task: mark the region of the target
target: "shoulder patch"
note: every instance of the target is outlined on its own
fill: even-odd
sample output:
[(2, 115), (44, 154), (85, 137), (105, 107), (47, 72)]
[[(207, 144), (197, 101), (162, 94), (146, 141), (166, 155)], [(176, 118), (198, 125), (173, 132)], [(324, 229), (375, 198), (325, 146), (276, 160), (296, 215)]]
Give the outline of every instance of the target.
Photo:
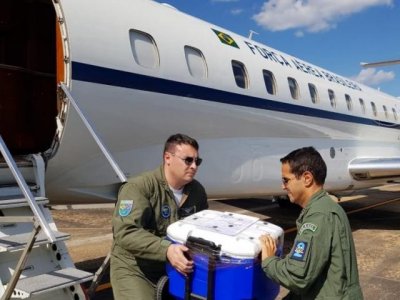
[(120, 201), (119, 210), (119, 214), (121, 217), (125, 217), (129, 215), (133, 208), (133, 200), (122, 200)]
[(297, 241), (294, 247), (293, 254), (292, 252), (291, 259), (292, 259), (300, 261), (304, 261), (304, 259), (306, 256), (306, 255), (308, 248), (308, 242), (302, 241)]
[(299, 231), (299, 235), (301, 235), (305, 230), (309, 230), (313, 232), (315, 232), (317, 230), (318, 226), (312, 223), (304, 223), (301, 227)]

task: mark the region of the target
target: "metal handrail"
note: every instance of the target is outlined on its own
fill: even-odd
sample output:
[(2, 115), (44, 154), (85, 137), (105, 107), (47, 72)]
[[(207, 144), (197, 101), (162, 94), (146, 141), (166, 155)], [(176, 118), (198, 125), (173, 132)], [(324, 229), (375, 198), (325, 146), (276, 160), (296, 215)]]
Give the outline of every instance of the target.
[(90, 123), (81, 110), (76, 102), (73, 98), (67, 87), (64, 83), (60, 83), (60, 86), (63, 91), (77, 112), (79, 116), (87, 128), (99, 147), (103, 153), (113, 169), (122, 183), (127, 181), (127, 178), (113, 158), (111, 154), (104, 145), (100, 138), (95, 131)]
[[(63, 91), (87, 128), (101, 150), (122, 183), (126, 182), (127, 178), (118, 165), (115, 161), (110, 153), (104, 145), (99, 137), (96, 133), (92, 126), (81, 110), (76, 102), (73, 98), (67, 87), (64, 83), (60, 83), (60, 87)], [(88, 290), (89, 299), (91, 299), (95, 292), (100, 280), (109, 266), (110, 260), (111, 252), (109, 252), (99, 269), (96, 272), (91, 285)]]
[(56, 239), (53, 233), (42, 212), (36, 202), (34, 197), (31, 192), (16, 164), (3, 139), (0, 134), (0, 150), (17, 183), (24, 195), (33, 213), (40, 225), (45, 234), (48, 238), (50, 242), (55, 243)]
[(36, 238), (38, 234), (41, 229), (41, 227), (38, 221), (34, 221), (34, 226), (27, 243), (14, 271), (13, 275), (12, 275), (10, 280), (7, 285), (5, 292), (2, 296), (1, 300), (9, 300), (11, 297), (17, 284), (24, 267), (28, 258), (28, 255), (31, 251), (33, 247), (36, 240)]

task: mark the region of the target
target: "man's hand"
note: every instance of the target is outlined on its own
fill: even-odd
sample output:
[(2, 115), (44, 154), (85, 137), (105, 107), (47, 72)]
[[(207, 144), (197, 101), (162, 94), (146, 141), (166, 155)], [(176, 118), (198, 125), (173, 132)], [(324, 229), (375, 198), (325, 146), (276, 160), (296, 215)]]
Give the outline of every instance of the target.
[(271, 236), (267, 235), (263, 235), (259, 238), (262, 251), (262, 260), (275, 255), (277, 249), (276, 242)]
[(172, 244), (168, 247), (167, 252), (167, 258), (170, 263), (177, 271), (185, 276), (186, 276), (190, 273), (193, 272), (193, 261), (188, 259), (185, 255), (186, 252), (187, 254), (189, 250), (186, 246), (179, 244)]

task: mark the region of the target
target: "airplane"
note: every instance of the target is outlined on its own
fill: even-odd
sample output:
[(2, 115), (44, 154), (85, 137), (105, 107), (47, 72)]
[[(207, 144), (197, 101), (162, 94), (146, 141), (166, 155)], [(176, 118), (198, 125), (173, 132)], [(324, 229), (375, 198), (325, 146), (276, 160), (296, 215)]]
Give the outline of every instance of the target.
[[(3, 45), (2, 74), (2, 86), (8, 85), (1, 122), (1, 133), (14, 154), (42, 153), (46, 164), (46, 192), (53, 203), (114, 201), (118, 178), (110, 168), (88, 132), (57, 85), (61, 82), (67, 87), (125, 174), (131, 176), (159, 165), (163, 140), (173, 132), (184, 132), (199, 140), (204, 163), (198, 173), (198, 178), (206, 187), (210, 198), (252, 197), (281, 194), (279, 158), (297, 147), (311, 144), (321, 152), (328, 165), (327, 189), (331, 191), (364, 188), (385, 183), (400, 175), (398, 115), (399, 109), (396, 98), (350, 80), (269, 47), (183, 13), (169, 6), (152, 1), (121, 1), (110, 6), (107, 1), (97, 1), (95, 6), (89, 1), (35, 1), (24, 9), (12, 10), (18, 15), (40, 13), (44, 18), (33, 26), (28, 18), (9, 30), (11, 43)], [(12, 1), (5, 1), (3, 5), (15, 6)], [(14, 118), (16, 110), (21, 118)]]
[[(196, 178), (205, 186), (209, 199), (282, 196), (279, 159), (296, 148), (313, 145), (322, 155), (329, 167), (325, 188), (332, 193), (367, 188), (397, 181), (400, 176), (400, 136), (398, 99), (253, 40), (184, 13), (169, 5), (149, 0), (85, 0), (27, 0), (19, 1), (5, 0), (0, 3), (0, 133), (4, 146), (3, 155), (15, 161), (28, 185), (25, 197), (35, 196), (48, 197), (49, 204), (114, 203), (118, 187), (126, 178), (156, 167), (161, 163), (163, 144), (167, 137), (180, 131), (199, 140), (200, 154), (204, 160)], [(0, 196), (16, 195), (8, 169), (11, 163), (1, 161), (0, 168)], [(38, 215), (49, 241), (55, 239), (51, 232), (55, 227), (48, 212), (41, 205), (46, 217)], [(37, 209), (35, 201), (28, 201), (33, 211)], [(0, 263), (0, 278), (4, 283), (3, 271)]]

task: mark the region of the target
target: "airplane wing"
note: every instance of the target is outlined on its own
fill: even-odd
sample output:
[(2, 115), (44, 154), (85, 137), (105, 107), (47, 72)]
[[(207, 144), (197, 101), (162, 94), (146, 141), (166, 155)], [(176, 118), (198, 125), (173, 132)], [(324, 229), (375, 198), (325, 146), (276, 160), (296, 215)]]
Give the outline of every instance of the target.
[(363, 180), (377, 179), (399, 177), (400, 175), (400, 157), (393, 157), (391, 158), (357, 158), (353, 160), (349, 163), (348, 169), (352, 177), (356, 180), (362, 181)]
[(375, 67), (389, 66), (388, 65), (400, 64), (400, 60), (387, 60), (385, 61), (381, 61), (377, 62), (367, 63), (363, 62), (359, 64), (364, 68)]

